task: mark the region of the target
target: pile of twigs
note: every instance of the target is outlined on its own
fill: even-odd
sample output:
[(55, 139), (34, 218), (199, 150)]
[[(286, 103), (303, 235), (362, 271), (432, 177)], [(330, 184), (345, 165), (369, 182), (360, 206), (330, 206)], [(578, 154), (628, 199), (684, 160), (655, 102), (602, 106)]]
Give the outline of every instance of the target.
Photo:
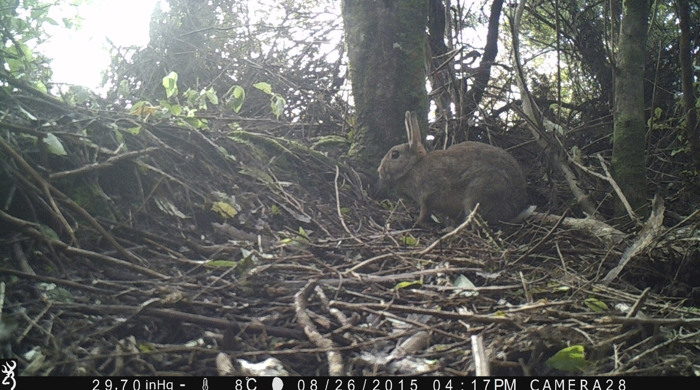
[[(413, 210), (402, 203), (379, 203), (368, 196), (358, 175), (350, 168), (301, 143), (274, 136), (270, 129), (289, 125), (274, 121), (232, 117), (212, 119), (206, 132), (166, 122), (156, 123), (123, 113), (71, 107), (21, 84), (17, 94), (0, 98), (0, 171), (2, 203), (0, 227), (2, 335), (3, 356), (20, 359), (21, 375), (79, 375), (345, 374), (551, 375), (555, 374), (694, 375), (700, 367), (697, 298), (697, 212), (673, 226), (664, 226), (662, 203), (640, 232), (624, 233), (601, 222), (539, 214), (522, 224), (488, 228), (474, 214), (456, 228), (411, 229)], [(59, 140), (66, 154), (56, 154), (54, 137)]]

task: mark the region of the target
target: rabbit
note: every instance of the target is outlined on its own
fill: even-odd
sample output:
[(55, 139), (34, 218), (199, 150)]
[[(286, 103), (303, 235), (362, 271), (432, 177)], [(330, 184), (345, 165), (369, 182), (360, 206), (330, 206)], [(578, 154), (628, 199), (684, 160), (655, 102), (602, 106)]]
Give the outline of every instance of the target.
[(452, 218), (465, 218), (479, 202), (478, 213), (490, 224), (514, 220), (524, 208), (527, 200), (525, 175), (517, 161), (505, 150), (488, 144), (477, 142), (465, 142), (454, 145), (445, 150), (439, 150), (428, 153), (422, 143), (420, 130), (416, 114), (407, 111), (405, 115), (405, 124), (409, 143), (393, 146), (382, 159), (378, 169), (380, 188), (387, 186), (396, 187), (412, 197), (420, 206), (420, 214), (414, 226), (424, 225), (433, 210)]

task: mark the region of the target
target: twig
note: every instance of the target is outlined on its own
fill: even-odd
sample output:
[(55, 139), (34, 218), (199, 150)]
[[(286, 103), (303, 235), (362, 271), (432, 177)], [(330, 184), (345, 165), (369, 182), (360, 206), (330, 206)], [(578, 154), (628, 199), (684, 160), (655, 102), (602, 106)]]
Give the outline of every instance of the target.
[(352, 233), (347, 226), (344, 220), (341, 209), (340, 204), (340, 198), (338, 184), (339, 172), (339, 168), (336, 164), (336, 170), (335, 174), (334, 185), (336, 200), (336, 210), (341, 223), (344, 229), (351, 237), (353, 239), (360, 244), (364, 243)]
[(306, 311), (307, 306), (306, 301), (317, 285), (315, 281), (310, 281), (304, 288), (295, 294), (294, 299), (294, 303), (297, 321), (311, 342), (312, 342), (318, 347), (327, 351), (328, 363), (329, 367), (328, 371), (328, 375), (333, 376), (344, 375), (344, 367), (341, 354), (333, 349), (334, 347), (332, 341), (322, 336), (317, 330)]
[(691, 220), (699, 214), (700, 214), (700, 209), (695, 210), (695, 211), (675, 225), (667, 229), (666, 231), (659, 235), (658, 239), (660, 240), (671, 232), (683, 225), (687, 222)]
[(108, 159), (100, 163), (89, 164), (73, 170), (53, 173), (49, 175), (49, 180), (55, 180), (96, 170), (107, 168), (122, 160), (134, 158), (159, 150), (155, 147), (148, 147), (148, 148), (140, 150), (119, 154)]
[(624, 324), (651, 325), (675, 326), (682, 325), (688, 327), (696, 327), (700, 328), (700, 318), (648, 318), (632, 317), (606, 316), (597, 321), (601, 324), (613, 324), (617, 323)]
[(167, 276), (152, 270), (148, 268), (109, 256), (78, 248), (69, 245), (59, 240), (50, 238), (42, 233), (38, 225), (12, 216), (0, 210), (0, 219), (8, 223), (15, 225), (28, 235), (46, 243), (46, 244), (59, 249), (70, 255), (82, 256), (88, 258), (96, 259), (110, 263), (115, 266), (131, 269), (147, 275), (165, 279)]
[(186, 322), (214, 327), (220, 329), (231, 329), (237, 332), (243, 331), (247, 331), (300, 340), (304, 339), (303, 333), (288, 327), (270, 326), (263, 324), (259, 321), (253, 321), (246, 323), (215, 317), (211, 317), (164, 308), (147, 307), (140, 309), (136, 308), (132, 305), (99, 305), (91, 304), (87, 305), (79, 304), (68, 304), (56, 303), (55, 308), (64, 309), (71, 313), (78, 311), (94, 313), (121, 313), (128, 314), (136, 312), (140, 315), (157, 317), (166, 319), (170, 321)]
[(533, 303), (533, 299), (532, 295), (529, 290), (528, 287), (527, 283), (523, 274), (520, 270), (519, 274), (521, 281), (522, 286), (526, 301), (529, 303)]
[(56, 189), (50, 184), (32, 167), (28, 164), (22, 156), (18, 153), (0, 136), (0, 145), (38, 184), (46, 197), (56, 217), (61, 223), (66, 230), (70, 237), (72, 242), (76, 243), (77, 239), (72, 228), (61, 212), (56, 203), (51, 191)]
[(538, 248), (546, 241), (563, 222), (569, 210), (567, 209), (557, 221), (554, 225), (535, 245), (531, 247), (522, 255), (511, 263), (509, 265), (515, 265), (535, 251)]
[(90, 284), (85, 281), (81, 282), (75, 282), (54, 277), (24, 272), (8, 268), (0, 267), (0, 273), (11, 275), (13, 275), (24, 278), (52, 283), (59, 285), (63, 285), (75, 289), (77, 289), (99, 294), (109, 295), (113, 295), (113, 291), (98, 288), (90, 286)]
[[(463, 320), (472, 322), (495, 323), (502, 323), (511, 324), (516, 322), (516, 319), (497, 315), (482, 315), (476, 314), (460, 313), (443, 309), (429, 309), (413, 306), (391, 304), (391, 310), (400, 312), (429, 315), (440, 318)], [(338, 301), (334, 301), (334, 306), (341, 307), (346, 309), (363, 311), (376, 310), (388, 310), (388, 304), (382, 303), (351, 303)]]
[(622, 373), (625, 368), (635, 364), (635, 362), (639, 361), (647, 355), (656, 353), (656, 351), (661, 349), (673, 343), (679, 342), (684, 340), (697, 338), (700, 333), (700, 331), (696, 331), (696, 332), (679, 336), (674, 337), (669, 339), (650, 348), (644, 350), (627, 361), (620, 367), (619, 367), (617, 371), (611, 374)]
[(479, 207), (479, 203), (477, 203), (474, 208), (471, 212), (466, 220), (456, 228), (450, 232), (442, 236), (436, 240), (429, 246), (418, 253), (418, 255), (424, 255), (428, 253), (443, 241), (455, 235), (462, 230), (471, 223), (474, 218)]
[(0, 283), (0, 323), (4, 323), (2, 321), (2, 315), (4, 306), (5, 296), (5, 283), (6, 282), (2, 281)]
[(634, 222), (639, 225), (641, 223), (639, 218), (635, 212), (632, 209), (624, 194), (616, 182), (611, 175), (607, 167), (603, 158), (600, 153), (595, 153), (606, 175), (605, 178), (608, 182), (613, 188), (616, 194), (624, 206), (630, 218)]
[(71, 239), (71, 244), (77, 244), (78, 242), (73, 230), (61, 212), (56, 203), (53, 195), (55, 195), (63, 202), (85, 219), (121, 254), (128, 259), (137, 262), (144, 262), (139, 258), (121, 246), (112, 235), (105, 230), (100, 223), (95, 220), (85, 209), (76, 203), (70, 198), (48, 182), (33, 168), (9, 145), (5, 141), (1, 136), (0, 138), (0, 146), (8, 152), (18, 164), (20, 164), (31, 177), (38, 183), (51, 205), (57, 219), (59, 219), (69, 235)]
[(634, 318), (641, 308), (641, 307), (646, 300), (648, 296), (650, 291), (650, 287), (647, 287), (640, 295), (636, 302), (628, 312), (626, 316), (628, 318)]
[(476, 335), (472, 335), (471, 338), (472, 350), (472, 354), (474, 359), (475, 371), (476, 376), (490, 376), (490, 370), (489, 361), (486, 355), (483, 345), (483, 336), (480, 334)]
[(364, 261), (356, 265), (345, 271), (346, 274), (354, 272), (359, 269), (378, 260), (385, 259), (383, 258), (391, 257), (397, 255), (394, 253), (386, 253), (381, 255), (375, 256)]
[(662, 223), (665, 209), (662, 198), (657, 195), (652, 202), (652, 211), (649, 218), (640, 232), (637, 238), (627, 249), (623, 254), (617, 266), (611, 270), (600, 282), (606, 285), (616, 278), (629, 261), (633, 257), (652, 243), (659, 233), (663, 228)]

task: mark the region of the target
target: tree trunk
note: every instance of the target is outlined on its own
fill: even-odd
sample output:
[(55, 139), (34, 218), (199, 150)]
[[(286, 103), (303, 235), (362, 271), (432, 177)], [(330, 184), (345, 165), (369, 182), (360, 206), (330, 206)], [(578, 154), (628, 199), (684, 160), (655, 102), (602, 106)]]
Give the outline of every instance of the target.
[[(644, 69), (649, 5), (649, 1), (625, 0), (623, 4), (623, 14), (620, 27), (619, 58), (615, 81), (615, 103), (612, 165), (614, 170), (614, 177), (633, 210), (646, 215), (645, 139), (646, 126), (644, 112)], [(616, 207), (620, 216), (624, 212), (622, 207)]]
[(355, 119), (355, 134), (349, 155), (358, 169), (376, 177), (376, 170), (384, 154), (394, 145), (407, 142), (404, 127), (404, 115), (407, 110), (416, 111), (423, 128), (427, 122), (428, 103), (425, 74), (426, 44), (425, 32), (428, 12), (428, 0), (388, 0), (378, 1), (356, 0), (344, 0), (342, 8), (353, 95), (356, 110)]
[(460, 116), (467, 118), (471, 118), (481, 101), (489, 81), (491, 68), (496, 58), (498, 51), (498, 36), (503, 0), (493, 0), (490, 11), (487, 36), (487, 40), (481, 60), (473, 81), (473, 85), (469, 91), (463, 91), (464, 95), (460, 104)]
[(683, 133), (689, 145), (691, 157), (695, 170), (700, 171), (700, 128), (698, 128), (697, 111), (695, 103), (697, 99), (694, 93), (693, 78), (693, 67), (691, 55), (691, 41), (690, 14), (688, 0), (677, 0), (677, 7), (681, 30), (679, 46), (680, 62), (683, 96), (682, 99), (685, 116)]

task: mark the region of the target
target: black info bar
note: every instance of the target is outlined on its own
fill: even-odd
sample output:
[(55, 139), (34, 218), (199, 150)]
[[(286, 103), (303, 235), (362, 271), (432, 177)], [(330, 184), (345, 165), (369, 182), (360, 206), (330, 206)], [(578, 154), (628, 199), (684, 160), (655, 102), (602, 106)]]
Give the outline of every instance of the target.
[(81, 390), (615, 390), (670, 389), (700, 389), (700, 378), (696, 377), (456, 377), (409, 377), (405, 376), (387, 377), (196, 377), (181, 376), (161, 377), (40, 377), (10, 376), (0, 373), (4, 378), (0, 386), (0, 390), (20, 390), (42, 388)]

